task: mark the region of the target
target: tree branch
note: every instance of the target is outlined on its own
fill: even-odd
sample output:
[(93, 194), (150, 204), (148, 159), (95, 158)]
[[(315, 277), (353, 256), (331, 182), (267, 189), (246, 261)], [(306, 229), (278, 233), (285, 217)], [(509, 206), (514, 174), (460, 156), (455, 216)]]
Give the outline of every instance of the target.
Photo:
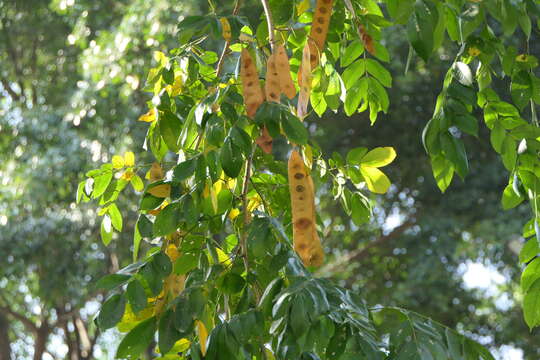
[(20, 95), (15, 92), (9, 83), (8, 80), (3, 77), (1, 77), (0, 80), (4, 89), (6, 90), (9, 95), (14, 101), (19, 102), (20, 100)]
[(266, 19), (267, 21), (269, 37), (269, 42), (272, 49), (273, 51), (275, 45), (274, 28), (272, 14), (270, 10), (269, 4), (268, 0), (261, 0), (265, 14)]
[(2, 27), (2, 31), (5, 37), (5, 42), (8, 54), (10, 57), (13, 64), (15, 74), (17, 79), (16, 82), (18, 83), (21, 90), (21, 96), (18, 97), (18, 101), (24, 101), (24, 95), (23, 76), (22, 71), (19, 65), (18, 59), (19, 57), (15, 48), (12, 42), (9, 34), (7, 28), (6, 18), (2, 17), (1, 21)]
[(8, 306), (7, 305), (5, 306), (0, 306), (0, 312), (9, 315), (19, 321), (23, 323), (23, 324), (29, 331), (33, 333), (37, 333), (38, 329), (37, 325), (28, 318), (23, 315), (18, 313), (14, 311)]

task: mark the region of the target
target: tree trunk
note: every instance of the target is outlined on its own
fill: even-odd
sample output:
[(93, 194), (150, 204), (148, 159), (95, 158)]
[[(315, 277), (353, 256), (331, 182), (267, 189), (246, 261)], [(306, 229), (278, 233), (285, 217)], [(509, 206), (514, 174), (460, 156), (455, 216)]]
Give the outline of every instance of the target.
[(33, 360), (42, 360), (43, 355), (46, 350), (47, 341), (50, 333), (50, 329), (48, 323), (44, 322), (38, 329), (35, 335), (34, 349), (34, 353)]
[(9, 336), (9, 322), (7, 318), (6, 318), (4, 314), (0, 313), (0, 360), (11, 360), (11, 346)]

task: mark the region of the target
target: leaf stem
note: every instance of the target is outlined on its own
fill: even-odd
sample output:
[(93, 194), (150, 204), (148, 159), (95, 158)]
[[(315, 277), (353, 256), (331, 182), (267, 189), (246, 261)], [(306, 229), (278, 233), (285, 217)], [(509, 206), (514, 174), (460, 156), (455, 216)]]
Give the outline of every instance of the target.
[(251, 177), (251, 172), (253, 157), (256, 147), (254, 146), (251, 151), (250, 155), (246, 161), (246, 170), (244, 179), (242, 187), (242, 196), (243, 222), (244, 222), (242, 231), (240, 239), (240, 246), (245, 268), (247, 273), (249, 269), (249, 266), (247, 250), (247, 226), (250, 219), (250, 215), (248, 209), (248, 200), (247, 196), (249, 188), (249, 184)]

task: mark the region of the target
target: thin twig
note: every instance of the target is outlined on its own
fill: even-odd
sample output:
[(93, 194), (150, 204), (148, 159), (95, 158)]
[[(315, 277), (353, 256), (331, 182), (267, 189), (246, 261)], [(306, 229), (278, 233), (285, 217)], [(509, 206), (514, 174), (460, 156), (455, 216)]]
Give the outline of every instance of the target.
[[(224, 61), (226, 57), (229, 53), (230, 48), (231, 40), (226, 40), (225, 44), (217, 64), (216, 69), (216, 77), (219, 77), (223, 69), (224, 63)], [(232, 15), (235, 16), (238, 14), (241, 4), (241, 0), (236, 0), (236, 2), (233, 10)]]
[(269, 4), (268, 0), (261, 0), (261, 2), (263, 6), (268, 27), (269, 42), (272, 49), (273, 51), (275, 45), (274, 28), (272, 14), (270, 10)]
[(245, 267), (247, 273), (249, 268), (247, 249), (247, 226), (250, 219), (250, 215), (248, 209), (248, 200), (247, 196), (249, 188), (249, 184), (251, 177), (251, 170), (253, 158), (254, 153), (256, 148), (254, 146), (251, 153), (246, 162), (246, 170), (244, 180), (242, 187), (242, 203), (244, 226), (241, 235), (240, 241), (240, 245)]

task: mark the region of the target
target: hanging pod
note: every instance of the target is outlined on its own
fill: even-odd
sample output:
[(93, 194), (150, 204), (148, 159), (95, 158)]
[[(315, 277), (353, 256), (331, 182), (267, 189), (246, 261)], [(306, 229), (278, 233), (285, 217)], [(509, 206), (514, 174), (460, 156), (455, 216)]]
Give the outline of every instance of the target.
[(293, 150), (290, 155), (288, 163), (288, 175), (291, 200), (291, 205), (293, 229), (293, 243), (294, 249), (299, 255), (305, 266), (321, 266), (324, 256), (321, 243), (316, 230), (316, 216), (314, 198), (314, 189), (312, 180), (305, 168), (303, 160), (297, 151)]
[(300, 68), (299, 79), (300, 91), (297, 106), (297, 113), (298, 117), (302, 120), (307, 114), (307, 110), (309, 102), (311, 91), (311, 84), (312, 80), (310, 58), (310, 47), (307, 42), (303, 49), (302, 64)]
[(296, 95), (296, 89), (293, 82), (290, 72), (290, 66), (289, 61), (284, 45), (280, 44), (275, 47), (273, 57), (274, 55), (275, 65), (278, 74), (281, 92), (286, 95), (289, 99), (293, 99)]
[(254, 117), (260, 105), (263, 103), (264, 99), (263, 93), (259, 81), (259, 77), (255, 63), (248, 50), (244, 48), (241, 53), (241, 63), (240, 76), (242, 84), (244, 103), (246, 107), (247, 114), (250, 118)]

